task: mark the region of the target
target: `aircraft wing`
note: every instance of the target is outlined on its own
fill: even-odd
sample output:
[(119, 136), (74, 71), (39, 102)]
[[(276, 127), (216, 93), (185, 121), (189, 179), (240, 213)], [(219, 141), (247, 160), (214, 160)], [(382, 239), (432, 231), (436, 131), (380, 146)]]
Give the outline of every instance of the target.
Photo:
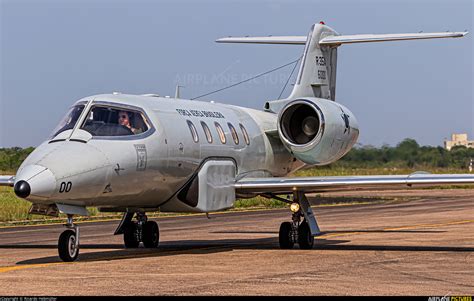
[(286, 177), (264, 178), (245, 178), (236, 182), (235, 187), (237, 193), (250, 193), (263, 194), (267, 193), (280, 194), (289, 194), (298, 191), (307, 193), (314, 192), (344, 191), (367, 190), (381, 190), (400, 189), (413, 187), (416, 188), (446, 185), (457, 185), (474, 184), (474, 175), (468, 174), (439, 174), (415, 173), (410, 175), (392, 175), (370, 176), (342, 176), (320, 177)]
[(14, 176), (0, 176), (0, 186), (13, 186), (13, 185), (15, 178)]

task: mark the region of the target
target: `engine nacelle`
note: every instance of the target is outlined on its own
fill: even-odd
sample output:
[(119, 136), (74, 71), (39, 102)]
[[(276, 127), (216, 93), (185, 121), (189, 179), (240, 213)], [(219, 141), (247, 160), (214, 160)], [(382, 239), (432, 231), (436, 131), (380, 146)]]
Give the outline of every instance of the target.
[(304, 99), (298, 99), (290, 102), (280, 111), (278, 119), (278, 130), (280, 138), (285, 146), (289, 149), (296, 158), (307, 164), (314, 165), (324, 165), (329, 164), (337, 160), (346, 154), (356, 142), (359, 134), (358, 122), (352, 112), (340, 104), (330, 100), (315, 98), (306, 98)]

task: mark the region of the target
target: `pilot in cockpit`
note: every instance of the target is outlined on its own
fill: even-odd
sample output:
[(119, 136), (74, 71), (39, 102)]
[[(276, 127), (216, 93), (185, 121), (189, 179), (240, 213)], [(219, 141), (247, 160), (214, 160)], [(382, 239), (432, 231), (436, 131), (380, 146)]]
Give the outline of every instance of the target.
[(133, 113), (130, 113), (126, 111), (119, 111), (118, 116), (118, 123), (121, 125), (126, 127), (131, 130), (134, 134), (138, 134), (144, 131), (143, 130), (143, 129), (139, 127), (140, 128), (136, 128), (132, 126), (131, 118)]

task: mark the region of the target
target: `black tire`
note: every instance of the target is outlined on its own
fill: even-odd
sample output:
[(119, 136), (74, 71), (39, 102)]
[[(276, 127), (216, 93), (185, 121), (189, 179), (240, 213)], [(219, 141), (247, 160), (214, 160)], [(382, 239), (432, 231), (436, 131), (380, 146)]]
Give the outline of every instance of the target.
[(294, 243), (291, 238), (292, 226), (290, 222), (283, 222), (280, 227), (279, 234), (279, 244), (281, 249), (292, 249), (294, 245)]
[(137, 231), (135, 223), (128, 223), (130, 224), (126, 226), (128, 227), (125, 227), (123, 236), (124, 242), (126, 248), (138, 248), (140, 242), (138, 239), (136, 232)]
[(146, 222), (143, 228), (143, 235), (142, 239), (143, 243), (146, 248), (157, 248), (159, 244), (159, 229), (158, 224), (154, 221), (150, 221)]
[(63, 261), (67, 262), (71, 262), (77, 259), (77, 258), (79, 254), (79, 246), (75, 247), (76, 239), (76, 235), (75, 231), (71, 230), (65, 230), (60, 236), (58, 242), (58, 250), (59, 256)]
[(303, 249), (312, 249), (314, 242), (314, 237), (311, 233), (310, 228), (307, 222), (303, 221), (298, 228), (298, 243), (300, 248)]

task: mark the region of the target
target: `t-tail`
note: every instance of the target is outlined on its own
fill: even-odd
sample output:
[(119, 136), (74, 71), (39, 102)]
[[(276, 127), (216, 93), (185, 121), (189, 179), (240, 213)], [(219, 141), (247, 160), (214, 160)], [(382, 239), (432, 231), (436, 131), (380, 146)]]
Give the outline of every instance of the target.
[(266, 104), (266, 109), (272, 111), (278, 111), (289, 100), (305, 97), (314, 97), (335, 100), (336, 84), (337, 54), (337, 48), (343, 44), (392, 41), (425, 39), (444, 38), (455, 38), (464, 36), (469, 32), (454, 32), (420, 33), (386, 34), (369, 34), (347, 35), (340, 35), (334, 30), (322, 22), (313, 25), (307, 36), (278, 36), (256, 37), (232, 37), (220, 38), (215, 42), (227, 43), (281, 44), (305, 45), (297, 78), (293, 89), (290, 95), (287, 99), (274, 101)]

